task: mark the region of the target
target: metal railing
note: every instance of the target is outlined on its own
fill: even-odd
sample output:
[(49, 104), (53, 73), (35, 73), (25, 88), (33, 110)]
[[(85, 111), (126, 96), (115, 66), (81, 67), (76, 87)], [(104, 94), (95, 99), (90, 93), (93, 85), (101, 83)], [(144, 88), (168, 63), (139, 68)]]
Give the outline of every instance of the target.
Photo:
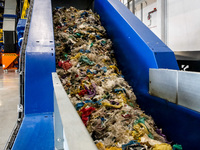
[(97, 148), (94, 143), (87, 130), (71, 102), (66, 93), (58, 77), (57, 73), (52, 73), (54, 92), (54, 129), (55, 145), (55, 149), (60, 150), (97, 150)]

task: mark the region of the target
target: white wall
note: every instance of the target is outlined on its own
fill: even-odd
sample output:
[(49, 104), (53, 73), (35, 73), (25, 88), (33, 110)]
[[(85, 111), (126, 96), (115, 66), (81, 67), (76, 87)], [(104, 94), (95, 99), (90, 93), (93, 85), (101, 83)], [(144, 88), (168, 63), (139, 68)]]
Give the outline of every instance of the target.
[(149, 12), (155, 10), (153, 9), (158, 7), (157, 6), (156, 2), (155, 2), (151, 4), (146, 6), (145, 8), (144, 6), (143, 13), (143, 23), (148, 27), (158, 36), (160, 35), (158, 35), (157, 24), (157, 11), (152, 13), (151, 15), (151, 19), (149, 21), (148, 18), (148, 14)]
[[(152, 19), (148, 20), (148, 13), (154, 10), (154, 8), (157, 8), (157, 5), (156, 0), (148, 0), (150, 1), (143, 2), (143, 23), (150, 29), (159, 37), (161, 36), (158, 34), (157, 25), (157, 11), (151, 14), (151, 18)], [(136, 10), (135, 14), (141, 21), (141, 6), (140, 4), (136, 6)]]
[[(174, 51), (191, 51), (200, 50), (200, 0), (167, 0), (167, 4), (166, 33), (166, 42), (169, 47)], [(161, 11), (158, 6), (158, 2), (156, 2), (160, 0), (146, 0), (146, 2), (143, 2), (143, 21), (146, 26), (148, 26), (160, 39), (161, 35), (160, 28), (161, 18), (158, 17), (162, 16), (159, 14)], [(154, 8), (158, 8), (158, 11), (151, 14), (151, 19), (152, 23), (149, 27), (150, 22), (147, 18), (148, 14), (148, 12), (153, 10)], [(136, 11), (135, 15), (140, 19), (141, 19), (141, 9), (140, 5), (136, 5)]]
[(168, 19), (167, 30), (168, 38), (167, 36), (168, 45), (172, 50), (177, 51), (183, 51), (200, 50), (200, 4), (200, 0), (168, 0), (167, 5), (167, 10)]

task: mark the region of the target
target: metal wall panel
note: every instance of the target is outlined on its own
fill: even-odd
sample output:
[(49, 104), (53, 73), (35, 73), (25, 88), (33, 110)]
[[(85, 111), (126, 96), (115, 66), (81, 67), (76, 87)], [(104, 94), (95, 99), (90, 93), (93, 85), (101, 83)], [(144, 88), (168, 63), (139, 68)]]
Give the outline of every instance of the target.
[(177, 71), (173, 70), (157, 69), (150, 69), (149, 76), (149, 92), (151, 95), (159, 97), (167, 100), (171, 102), (176, 103), (177, 101)]
[(185, 107), (196, 111), (200, 112), (200, 73), (195, 72), (179, 71), (175, 70), (157, 69), (150, 69), (149, 78), (149, 92), (152, 96), (156, 96)]
[(200, 73), (192, 72), (186, 72), (182, 71), (178, 73), (178, 104), (183, 106), (194, 110), (200, 112)]

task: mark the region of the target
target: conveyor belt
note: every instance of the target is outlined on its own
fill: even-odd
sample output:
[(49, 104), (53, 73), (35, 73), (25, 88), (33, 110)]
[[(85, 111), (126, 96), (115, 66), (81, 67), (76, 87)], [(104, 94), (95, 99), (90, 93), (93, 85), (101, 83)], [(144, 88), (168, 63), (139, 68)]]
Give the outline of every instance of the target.
[[(172, 51), (126, 8), (120, 1), (112, 0), (94, 0), (94, 11), (98, 13), (101, 17), (102, 22), (114, 44), (114, 48), (116, 53), (116, 58), (120, 68), (126, 79), (133, 88), (136, 93), (141, 108), (145, 110), (147, 114), (152, 116), (158, 126), (163, 128), (163, 132), (172, 140), (176, 143), (182, 144), (184, 149), (198, 149), (198, 143), (200, 140), (200, 128), (198, 128), (200, 121), (200, 117), (199, 113), (166, 101), (148, 94), (149, 68), (159, 68), (178, 69), (178, 66)], [(54, 149), (54, 142), (53, 111), (53, 88), (51, 76), (51, 72), (55, 72), (54, 40), (53, 33), (51, 0), (34, 0), (33, 12), (31, 19), (28, 40), (26, 49), (25, 66), (24, 112), (25, 116), (15, 142), (13, 148), (14, 149)]]

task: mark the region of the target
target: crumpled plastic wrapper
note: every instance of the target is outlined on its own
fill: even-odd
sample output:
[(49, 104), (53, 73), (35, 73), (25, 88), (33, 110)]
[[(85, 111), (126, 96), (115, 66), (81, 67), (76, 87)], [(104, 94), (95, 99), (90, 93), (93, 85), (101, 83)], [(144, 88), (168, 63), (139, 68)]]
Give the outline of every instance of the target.
[(132, 89), (125, 80), (117, 66), (111, 40), (107, 38), (106, 31), (101, 24), (99, 15), (94, 13), (90, 10), (79, 10), (73, 7), (67, 8), (63, 8), (54, 9), (53, 16), (55, 41), (56, 49), (56, 58), (57, 72), (63, 85), (63, 86), (94, 141), (100, 150), (122, 150), (134, 149), (141, 150), (156, 149), (160, 146), (164, 147), (168, 150), (172, 149), (171, 145), (167, 143), (166, 137), (162, 134), (162, 130), (157, 128), (152, 118), (144, 113), (139, 107), (136, 102), (136, 97)]

